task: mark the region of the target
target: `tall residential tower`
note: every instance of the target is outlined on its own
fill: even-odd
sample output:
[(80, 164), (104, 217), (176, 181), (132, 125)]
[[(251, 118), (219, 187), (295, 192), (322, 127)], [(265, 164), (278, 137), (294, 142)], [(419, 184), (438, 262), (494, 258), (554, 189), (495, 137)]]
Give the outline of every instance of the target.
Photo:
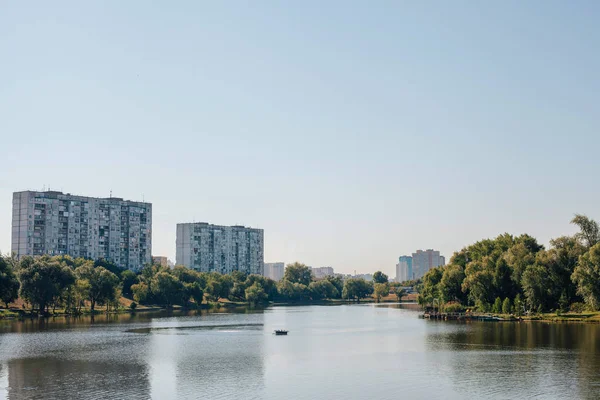
[(396, 282), (403, 282), (415, 279), (413, 272), (412, 261), (413, 261), (411, 256), (399, 256), (399, 262), (396, 266)]
[(119, 266), (133, 270), (138, 270), (151, 261), (152, 206), (150, 203), (127, 201), (120, 198), (98, 198), (65, 194), (55, 191), (25, 191), (13, 193), (12, 232), (12, 250), (18, 257), (26, 255), (67, 255), (95, 259), (103, 258), (113, 262)]
[(262, 229), (255, 229), (242, 226), (223, 226), (204, 223), (181, 223), (177, 226), (176, 245), (176, 265), (182, 265), (203, 272), (217, 272), (225, 274), (238, 270), (249, 274), (264, 274), (264, 234)]
[(264, 263), (264, 276), (269, 278), (275, 281), (278, 281), (282, 279), (284, 275), (284, 271), (285, 267), (283, 262), (276, 262), (274, 263)]
[(422, 277), (431, 269), (436, 267), (445, 265), (445, 258), (442, 256), (440, 256), (440, 252), (432, 249), (428, 249), (424, 251), (422, 250), (417, 250), (416, 253), (412, 253), (412, 266), (414, 277), (413, 279), (418, 279)]

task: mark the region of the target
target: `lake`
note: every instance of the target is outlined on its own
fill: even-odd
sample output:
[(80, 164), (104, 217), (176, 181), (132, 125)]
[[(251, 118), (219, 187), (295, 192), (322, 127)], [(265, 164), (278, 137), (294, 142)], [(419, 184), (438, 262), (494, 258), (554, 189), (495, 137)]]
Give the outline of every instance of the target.
[[(90, 399), (94, 398), (159, 399), (411, 399), (508, 399), (512, 398), (561, 399), (571, 398), (600, 399), (600, 324), (554, 324), (534, 322), (447, 322), (418, 319), (419, 311), (412, 306), (390, 304), (366, 305), (272, 307), (264, 310), (236, 312), (146, 313), (91, 318), (15, 321), (0, 321), (0, 398), (17, 399)], [(279, 328), (289, 329), (289, 336), (274, 336), (272, 331)]]

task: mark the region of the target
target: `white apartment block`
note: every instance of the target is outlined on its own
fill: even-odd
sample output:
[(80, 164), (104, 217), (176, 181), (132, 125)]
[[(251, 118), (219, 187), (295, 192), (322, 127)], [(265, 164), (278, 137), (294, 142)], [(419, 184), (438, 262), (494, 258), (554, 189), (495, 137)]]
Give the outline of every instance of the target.
[(274, 263), (264, 263), (264, 276), (276, 281), (283, 279), (285, 266), (283, 262), (276, 262)]
[(65, 194), (55, 191), (23, 191), (13, 193), (12, 232), (12, 251), (18, 257), (26, 255), (34, 256), (43, 255), (67, 255), (92, 259), (104, 258), (113, 262), (119, 266), (133, 270), (138, 270), (151, 261), (152, 206), (150, 203), (127, 201), (120, 198), (98, 198)]
[(250, 274), (264, 274), (264, 233), (262, 229), (255, 229), (242, 226), (223, 226), (204, 223), (181, 223), (177, 225), (176, 244), (176, 265), (182, 265), (203, 272), (216, 272), (227, 274), (237, 270)]

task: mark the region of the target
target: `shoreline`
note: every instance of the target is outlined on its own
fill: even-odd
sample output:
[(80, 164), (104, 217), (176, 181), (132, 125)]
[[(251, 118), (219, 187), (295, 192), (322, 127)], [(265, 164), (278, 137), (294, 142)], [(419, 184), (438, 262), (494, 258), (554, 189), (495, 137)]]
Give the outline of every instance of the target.
[(387, 300), (378, 302), (374, 299), (364, 299), (358, 302), (352, 300), (336, 299), (329, 300), (284, 302), (278, 302), (276, 301), (252, 306), (245, 302), (240, 302), (224, 301), (205, 303), (193, 307), (171, 306), (173, 307), (151, 306), (139, 306), (133, 310), (125, 307), (115, 310), (106, 311), (101, 309), (96, 309), (93, 314), (89, 308), (82, 309), (81, 313), (66, 313), (63, 309), (58, 309), (53, 313), (42, 315), (29, 310), (25, 310), (14, 307), (8, 309), (4, 308), (0, 308), (0, 320), (19, 320), (62, 317), (63, 318), (72, 318), (111, 315), (133, 314), (151, 312), (174, 311), (190, 311), (243, 308), (254, 309), (264, 309), (270, 307), (293, 306), (324, 306), (347, 305), (374, 304), (398, 304), (415, 305), (418, 303), (411, 301), (406, 301), (402, 302)]
[(423, 318), (438, 321), (447, 321), (470, 322), (474, 321), (481, 322), (534, 322), (557, 323), (577, 323), (600, 324), (600, 312), (584, 312), (582, 313), (566, 313), (559, 315), (555, 313), (546, 313), (535, 315), (518, 317), (513, 315), (488, 313), (478, 313), (462, 314), (456, 313), (449, 315), (452, 313), (442, 313), (439, 315), (431, 317), (426, 313), (421, 314), (419, 318)]

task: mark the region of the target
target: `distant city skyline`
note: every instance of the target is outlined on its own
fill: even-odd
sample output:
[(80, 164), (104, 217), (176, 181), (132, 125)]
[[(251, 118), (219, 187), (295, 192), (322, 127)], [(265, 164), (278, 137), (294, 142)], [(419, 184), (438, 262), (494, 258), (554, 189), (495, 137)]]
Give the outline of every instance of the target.
[(375, 7), (368, 3), (347, 1), (232, 4), (213, 2), (146, 3), (148, 2), (36, 2), (7, 2), (0, 13), (0, 75), (0, 133), (4, 151), (0, 161), (0, 252), (10, 252), (12, 192), (49, 188), (96, 197), (114, 196), (153, 203), (152, 252), (175, 260), (176, 223), (186, 220), (264, 228), (265, 259), (331, 266), (339, 273), (382, 271), (392, 278), (399, 255), (421, 248), (436, 248), (448, 257), (470, 243), (504, 233), (532, 235), (548, 247), (549, 239), (577, 231), (569, 222), (577, 212), (600, 220), (600, 188), (594, 184), (600, 164), (596, 149), (600, 146), (600, 101), (599, 2), (516, 1), (486, 2), (385, 2)]

